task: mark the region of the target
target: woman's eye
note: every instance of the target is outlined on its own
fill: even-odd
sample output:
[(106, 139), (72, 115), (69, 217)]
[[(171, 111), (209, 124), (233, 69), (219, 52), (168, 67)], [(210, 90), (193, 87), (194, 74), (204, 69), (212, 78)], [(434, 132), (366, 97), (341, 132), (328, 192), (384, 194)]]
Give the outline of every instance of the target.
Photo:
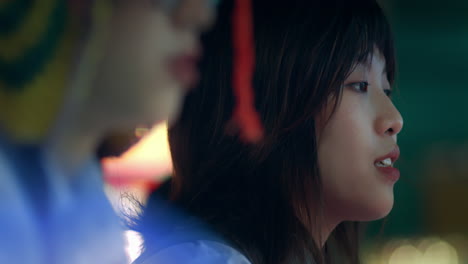
[(385, 89), (384, 92), (390, 99), (392, 95), (392, 90), (390, 89)]
[(361, 82), (356, 82), (345, 85), (359, 92), (366, 93), (368, 89), (369, 83), (365, 81)]

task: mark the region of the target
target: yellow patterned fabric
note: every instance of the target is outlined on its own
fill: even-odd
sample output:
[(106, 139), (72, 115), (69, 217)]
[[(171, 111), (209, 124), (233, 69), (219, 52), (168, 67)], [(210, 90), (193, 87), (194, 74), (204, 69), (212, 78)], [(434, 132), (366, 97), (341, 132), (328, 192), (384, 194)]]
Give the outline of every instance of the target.
[[(100, 21), (99, 16), (108, 16), (110, 8), (109, 1), (94, 1), (95, 5), (89, 8), (83, 7), (86, 1), (64, 0), (16, 0), (4, 2), (0, 6), (0, 24), (6, 25), (0, 32), (0, 129), (15, 141), (26, 143), (38, 143), (47, 133), (55, 119), (61, 107), (65, 91), (70, 86), (71, 71), (76, 69), (77, 55), (82, 53), (78, 49), (77, 43), (84, 37), (83, 18), (90, 15), (89, 11), (81, 11), (92, 8), (92, 23)], [(78, 7), (83, 10), (74, 10)]]

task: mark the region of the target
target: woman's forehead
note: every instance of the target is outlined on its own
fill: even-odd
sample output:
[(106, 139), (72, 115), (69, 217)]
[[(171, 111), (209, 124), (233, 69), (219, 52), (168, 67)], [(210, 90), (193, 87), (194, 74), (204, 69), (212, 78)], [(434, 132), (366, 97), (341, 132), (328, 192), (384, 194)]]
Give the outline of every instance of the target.
[(386, 61), (385, 57), (380, 50), (376, 48), (372, 53), (367, 56), (366, 60), (356, 63), (356, 65), (353, 69), (353, 71), (370, 71), (373, 67), (382, 68), (382, 72), (386, 72)]

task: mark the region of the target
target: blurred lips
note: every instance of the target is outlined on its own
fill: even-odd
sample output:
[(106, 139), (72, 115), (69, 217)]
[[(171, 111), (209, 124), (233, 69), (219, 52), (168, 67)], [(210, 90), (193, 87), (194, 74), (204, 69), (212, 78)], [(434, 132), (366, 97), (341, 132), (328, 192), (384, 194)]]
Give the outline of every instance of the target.
[(182, 84), (183, 88), (188, 90), (194, 87), (199, 78), (199, 72), (198, 74), (197, 64), (200, 57), (199, 52), (195, 51), (193, 52), (187, 53), (175, 56), (170, 58), (168, 65), (169, 71), (173, 78)]

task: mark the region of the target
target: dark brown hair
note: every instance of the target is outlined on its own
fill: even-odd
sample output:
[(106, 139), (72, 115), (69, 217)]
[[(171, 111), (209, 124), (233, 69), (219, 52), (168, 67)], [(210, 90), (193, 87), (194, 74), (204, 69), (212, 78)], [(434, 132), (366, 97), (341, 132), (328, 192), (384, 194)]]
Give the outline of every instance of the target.
[(173, 180), (171, 199), (177, 205), (206, 222), (255, 264), (294, 263), (322, 263), (329, 259), (330, 251), (343, 256), (339, 263), (358, 263), (356, 223), (341, 223), (331, 235), (338, 247), (331, 248), (328, 241), (323, 250), (315, 243), (311, 233), (320, 220), (321, 184), (317, 158), (317, 149), (315, 121), (318, 114), (328, 104), (338, 105), (343, 83), (356, 64), (367, 60), (376, 47), (385, 57), (389, 82), (393, 83), (395, 68), (393, 42), (388, 22), (376, 2), (372, 0), (254, 0), (254, 25), (256, 48), (256, 67), (254, 79), (255, 103), (265, 129), (265, 137), (259, 144), (251, 145), (243, 143), (236, 135), (235, 128), (230, 121), (234, 102), (231, 84), (232, 63), (231, 16), (232, 1), (222, 1), (216, 26), (203, 37), (204, 57), (201, 63), (201, 83), (188, 95), (179, 121), (170, 128), (169, 137), (175, 173)]

